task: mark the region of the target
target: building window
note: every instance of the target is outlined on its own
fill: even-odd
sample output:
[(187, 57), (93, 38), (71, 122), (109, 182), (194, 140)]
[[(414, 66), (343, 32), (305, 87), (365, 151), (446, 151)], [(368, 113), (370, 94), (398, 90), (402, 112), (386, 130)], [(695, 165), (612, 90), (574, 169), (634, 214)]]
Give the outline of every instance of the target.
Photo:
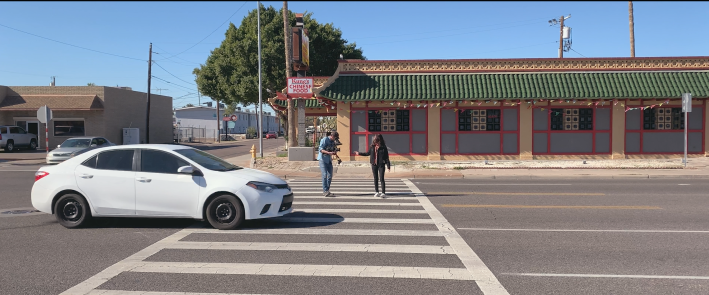
[(500, 131), (501, 114), (501, 110), (497, 109), (469, 109), (467, 110), (460, 110), (458, 118), (458, 131)]
[(68, 137), (73, 136), (85, 136), (84, 120), (81, 121), (54, 121), (54, 136), (64, 136)]
[(368, 113), (369, 122), (368, 123), (368, 130), (371, 132), (376, 132), (383, 131), (385, 132), (400, 131), (409, 132), (410, 115), (409, 110), (396, 110), (382, 111), (370, 110)]
[(569, 108), (565, 109), (551, 109), (551, 130), (593, 130), (593, 109), (589, 108)]
[(681, 108), (648, 108), (643, 111), (643, 130), (684, 130), (684, 116), (682, 115)]

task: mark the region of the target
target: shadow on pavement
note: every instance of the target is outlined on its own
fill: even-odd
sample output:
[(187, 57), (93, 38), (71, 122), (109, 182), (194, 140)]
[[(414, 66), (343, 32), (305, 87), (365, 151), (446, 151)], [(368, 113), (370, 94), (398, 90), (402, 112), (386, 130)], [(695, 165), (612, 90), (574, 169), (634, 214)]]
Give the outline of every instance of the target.
[(192, 219), (159, 218), (115, 218), (106, 217), (102, 218), (92, 218), (90, 225), (86, 228), (184, 228), (194, 224), (200, 221)]

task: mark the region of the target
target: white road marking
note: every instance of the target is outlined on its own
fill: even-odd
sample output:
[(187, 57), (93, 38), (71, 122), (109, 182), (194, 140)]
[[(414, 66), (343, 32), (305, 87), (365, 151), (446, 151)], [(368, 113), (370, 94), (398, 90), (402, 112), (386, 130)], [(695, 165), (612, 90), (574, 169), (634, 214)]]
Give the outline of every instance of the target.
[(208, 293), (176, 292), (161, 292), (139, 291), (115, 290), (96, 289), (87, 294), (89, 295), (268, 295), (266, 294), (244, 294), (238, 293), (240, 294), (234, 293)]
[(595, 232), (636, 233), (709, 233), (709, 231), (699, 230), (615, 230), (577, 229), (517, 229), (509, 228), (511, 229), (491, 228), (457, 228), (460, 230), (483, 231), (512, 231), (535, 232)]
[(679, 184), (677, 185), (687, 186), (692, 184)]
[(286, 243), (264, 242), (191, 242), (181, 241), (167, 246), (164, 248), (175, 249), (243, 250), (251, 250), (262, 251), (266, 250), (279, 251), (311, 251), (334, 252), (366, 252), (389, 253), (439, 254), (456, 254), (450, 246), (424, 245), (375, 244), (356, 244), (334, 243)]
[(407, 179), (404, 181), (409, 187), (412, 192), (414, 192), (426, 211), (427, 211), (440, 231), (446, 233), (446, 239), (451, 247), (453, 248), (475, 281), (482, 292), (487, 295), (510, 295), (498, 280), (491, 271), (458, 233), (455, 229), (440, 212), (421, 191), (410, 181)]
[[(353, 195), (346, 196), (342, 196), (342, 194), (337, 194), (333, 197), (326, 197), (321, 195), (307, 194), (303, 195), (297, 192), (295, 194), (295, 199), (329, 199), (329, 200), (333, 199), (360, 200), (377, 200), (377, 198), (373, 197), (373, 194), (363, 194), (360, 196), (351, 196)], [(403, 201), (412, 201), (416, 200), (414, 195), (410, 194), (403, 194), (395, 195), (387, 193), (386, 199), (399, 199)], [(413, 204), (418, 204), (418, 202), (410, 202)]]
[[(331, 184), (331, 189), (336, 188), (348, 188), (359, 189), (368, 188), (368, 190), (374, 190), (374, 188), (373, 184)], [(314, 185), (308, 184), (302, 185), (293, 183), (289, 183), (290, 188), (312, 188), (313, 186)], [(390, 184), (386, 183), (386, 188), (405, 188), (407, 187), (403, 184)]]
[(139, 263), (150, 256), (158, 252), (166, 246), (179, 241), (181, 239), (189, 235), (189, 231), (182, 230), (155, 243), (119, 262), (110, 266), (97, 274), (71, 288), (60, 294), (61, 295), (66, 295), (87, 294), (104, 283), (123, 272), (135, 267)]
[(652, 275), (625, 275), (603, 274), (558, 274), (536, 273), (502, 273), (502, 275), (521, 276), (549, 277), (570, 277), (593, 278), (626, 278), (649, 279), (673, 279), (696, 280), (709, 280), (709, 276), (674, 276)]
[(136, 272), (165, 273), (220, 274), (270, 275), (311, 276), (361, 277), (419, 278), (426, 279), (471, 280), (470, 273), (464, 268), (407, 267), (389, 266), (338, 265), (312, 265), (290, 264), (268, 264), (246, 263), (196, 263), (174, 262), (140, 262), (125, 271)]
[[(351, 190), (345, 191), (331, 190), (331, 193), (335, 194), (335, 198), (339, 195), (366, 195), (371, 198), (373, 198), (374, 191), (359, 191), (359, 192)], [(300, 194), (304, 194), (321, 195), (324, 193), (321, 191), (301, 191), (293, 190), (293, 193), (297, 195)], [(410, 191), (404, 191), (398, 190), (394, 192), (387, 191), (386, 195), (409, 195), (414, 196)], [(345, 190), (345, 188), (340, 189)]]
[(272, 219), (275, 220), (285, 222), (315, 223), (338, 223), (342, 222), (355, 223), (372, 223), (389, 224), (393, 223), (410, 224), (433, 224), (435, 220), (427, 219), (407, 219), (385, 218), (318, 218), (296, 217), (281, 217)]
[(377, 209), (340, 209), (336, 208), (320, 209), (307, 209), (298, 209), (293, 212), (315, 213), (362, 213), (385, 214), (427, 214), (427, 211), (423, 210), (399, 210)]
[(279, 235), (283, 234), (292, 235), (344, 235), (357, 236), (357, 235), (368, 236), (444, 236), (445, 234), (439, 231), (427, 230), (387, 230), (365, 229), (331, 229), (309, 228), (297, 229), (299, 228), (289, 229), (246, 229), (231, 231), (226, 231), (209, 228), (204, 228), (200, 229), (194, 228), (183, 229), (191, 234), (275, 234)]
[(374, 202), (329, 202), (307, 201), (294, 201), (293, 204), (296, 205), (318, 205), (341, 206), (355, 205), (360, 206), (421, 206), (421, 204), (417, 202), (405, 203), (396, 203)]
[(573, 184), (519, 184), (497, 183), (496, 184), (490, 183), (441, 183), (421, 182), (415, 182), (415, 184), (434, 185), (442, 185), (447, 186), (452, 185), (475, 186), (570, 186)]

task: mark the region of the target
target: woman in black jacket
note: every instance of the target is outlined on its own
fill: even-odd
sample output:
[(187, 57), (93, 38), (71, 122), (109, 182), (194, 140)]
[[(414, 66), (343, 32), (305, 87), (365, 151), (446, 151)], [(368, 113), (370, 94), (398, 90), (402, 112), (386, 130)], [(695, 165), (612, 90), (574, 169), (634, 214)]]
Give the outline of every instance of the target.
[[(370, 156), (370, 163), (372, 166), (372, 171), (374, 178), (375, 190), (376, 192), (374, 197), (386, 198), (385, 191), (384, 170), (385, 166), (390, 172), (390, 164), (388, 150), (381, 134), (376, 134), (368, 152), (364, 153), (355, 152), (356, 155), (366, 156)], [(380, 181), (382, 185), (382, 193), (379, 193), (379, 189), (378, 182)]]

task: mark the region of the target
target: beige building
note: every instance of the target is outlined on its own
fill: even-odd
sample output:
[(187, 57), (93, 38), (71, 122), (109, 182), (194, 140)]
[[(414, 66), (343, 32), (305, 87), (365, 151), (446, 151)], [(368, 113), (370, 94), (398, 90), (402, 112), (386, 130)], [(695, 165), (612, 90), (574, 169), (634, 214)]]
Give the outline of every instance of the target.
[[(709, 111), (709, 57), (643, 57), (639, 58), (562, 58), (434, 60), (340, 60), (336, 73), (330, 77), (314, 77), (313, 99), (301, 100), (296, 103), (305, 103), (305, 116), (336, 116), (342, 145), (339, 155), (344, 160), (367, 160), (355, 155), (354, 151), (366, 151), (375, 134), (383, 134), (393, 160), (550, 159), (592, 159), (671, 158), (682, 156), (684, 149), (684, 128), (688, 129), (687, 149), (690, 157), (709, 156), (709, 120), (705, 119)], [(287, 96), (279, 92), (277, 97), (268, 101), (278, 112), (286, 112)], [(692, 109), (685, 122), (681, 100), (683, 93), (692, 93)]]
[[(80, 136), (102, 136), (115, 144), (123, 144), (123, 128), (139, 128), (141, 144), (146, 142), (146, 124), (147, 94), (122, 88), (99, 86), (0, 86), (0, 125), (17, 125), (31, 133), (38, 134), (40, 148), (45, 148), (45, 126), (37, 121), (37, 110), (46, 104), (53, 112), (53, 119), (49, 125), (49, 148), (55, 147), (68, 138)], [(151, 94), (150, 133), (150, 143), (169, 143), (173, 142), (172, 117), (172, 97)]]

